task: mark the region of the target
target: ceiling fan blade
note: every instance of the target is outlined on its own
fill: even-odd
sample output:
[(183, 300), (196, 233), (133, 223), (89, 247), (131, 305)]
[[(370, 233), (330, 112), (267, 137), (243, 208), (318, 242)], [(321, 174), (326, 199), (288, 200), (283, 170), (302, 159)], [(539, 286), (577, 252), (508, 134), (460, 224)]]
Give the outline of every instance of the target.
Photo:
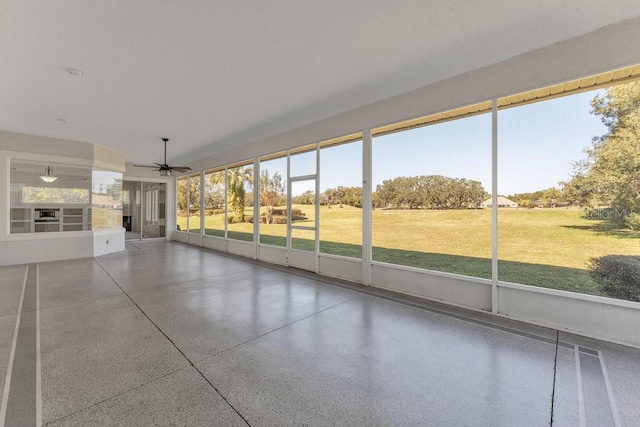
[(139, 165), (135, 164), (132, 166), (136, 167), (153, 168), (158, 168), (158, 166), (152, 165)]
[(186, 172), (192, 170), (190, 167), (170, 167), (171, 170), (174, 170), (178, 172)]

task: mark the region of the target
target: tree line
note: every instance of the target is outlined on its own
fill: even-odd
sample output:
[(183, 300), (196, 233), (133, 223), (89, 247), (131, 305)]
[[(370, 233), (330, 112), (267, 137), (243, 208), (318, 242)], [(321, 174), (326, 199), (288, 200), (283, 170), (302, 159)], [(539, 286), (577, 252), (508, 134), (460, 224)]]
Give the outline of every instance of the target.
[(565, 193), (564, 188), (551, 187), (551, 188), (546, 189), (533, 192), (518, 193), (507, 196), (507, 198), (517, 203), (519, 207), (527, 208), (542, 207), (555, 207), (572, 205), (576, 203), (576, 201), (572, 199), (570, 195)]
[[(376, 191), (372, 195), (372, 207), (377, 208), (439, 209), (477, 208), (489, 196), (480, 182), (462, 178), (454, 178), (437, 175), (424, 175), (412, 177), (399, 177), (385, 181), (376, 187)], [(227, 175), (227, 198), (226, 203), (229, 207), (234, 221), (244, 221), (244, 208), (253, 206), (253, 194), (250, 190), (253, 181), (251, 168), (229, 168)], [(267, 224), (275, 206), (286, 206), (286, 184), (279, 173), (270, 174), (269, 170), (262, 170), (260, 178), (260, 205), (266, 208)], [(363, 204), (362, 188), (353, 186), (339, 186), (327, 189), (320, 194), (319, 203), (326, 206), (343, 205), (362, 208)], [(225, 176), (223, 171), (207, 175), (208, 180), (204, 194), (205, 209), (223, 209), (225, 205)], [(178, 209), (186, 212), (186, 195), (190, 192), (190, 211), (198, 211), (200, 201), (200, 189), (197, 180), (190, 180), (189, 185), (183, 181), (178, 186)], [(311, 205), (315, 203), (315, 193), (311, 189), (301, 194), (292, 197), (292, 204)]]
[(376, 187), (375, 196), (375, 207), (405, 208), (414, 209), (446, 209), (479, 208), (481, 203), (489, 197), (487, 193), (480, 182), (464, 178), (455, 178), (438, 175), (423, 175), (412, 177), (399, 177), (385, 181)]

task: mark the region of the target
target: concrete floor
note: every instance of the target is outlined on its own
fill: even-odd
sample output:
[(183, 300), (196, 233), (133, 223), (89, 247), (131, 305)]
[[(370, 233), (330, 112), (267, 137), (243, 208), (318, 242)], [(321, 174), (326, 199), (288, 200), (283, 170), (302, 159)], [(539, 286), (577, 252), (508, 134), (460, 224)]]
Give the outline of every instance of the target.
[(0, 268), (0, 425), (70, 425), (245, 425), (258, 426), (313, 425), (546, 426), (574, 426), (640, 425), (640, 350), (633, 349), (432, 303), (419, 307), (322, 281), (176, 243), (129, 243), (125, 252), (92, 259)]

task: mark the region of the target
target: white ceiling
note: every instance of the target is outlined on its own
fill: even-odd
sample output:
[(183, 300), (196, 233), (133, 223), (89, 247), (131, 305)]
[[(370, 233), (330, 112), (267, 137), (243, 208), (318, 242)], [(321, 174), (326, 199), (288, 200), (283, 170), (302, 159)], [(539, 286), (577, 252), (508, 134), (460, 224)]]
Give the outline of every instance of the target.
[[(191, 162), (204, 152), (210, 155), (319, 120), (572, 37), (640, 15), (640, 1), (550, 0), (528, 1), (500, 0), (346, 0), (191, 0), (187, 1), (163, 0), (1, 0), (0, 5), (0, 130), (93, 142), (124, 151), (129, 162), (148, 163), (162, 159), (162, 137), (169, 137), (169, 163)], [(69, 66), (85, 71), (86, 77), (74, 77), (64, 71)], [(56, 120), (69, 119), (70, 125)]]

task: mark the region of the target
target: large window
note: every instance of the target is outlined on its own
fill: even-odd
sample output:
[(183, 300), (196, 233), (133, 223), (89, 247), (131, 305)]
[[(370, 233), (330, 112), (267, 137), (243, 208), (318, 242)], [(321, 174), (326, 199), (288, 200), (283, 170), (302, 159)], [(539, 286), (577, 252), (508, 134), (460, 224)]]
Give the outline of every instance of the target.
[(187, 224), (188, 220), (188, 204), (187, 177), (180, 177), (176, 179), (176, 229), (179, 231), (186, 231), (188, 228)]
[(287, 159), (286, 154), (280, 154), (280, 156), (275, 158), (270, 157), (260, 162), (259, 198), (260, 208), (260, 243), (282, 247), (286, 247), (287, 225), (287, 216), (286, 212), (287, 200), (287, 184), (286, 180), (287, 174)]
[(362, 140), (352, 142), (322, 146), (320, 150), (320, 251), (322, 253), (358, 258), (362, 258)]
[(253, 241), (253, 195), (252, 191), (253, 187), (253, 168), (251, 163), (228, 168), (226, 180), (227, 186), (227, 204), (226, 208), (227, 222), (227, 238), (246, 241)]
[[(619, 280), (614, 273), (631, 267), (628, 256), (639, 255), (640, 232), (634, 219), (638, 218), (640, 179), (640, 114), (637, 107), (640, 103), (640, 84), (628, 83), (617, 86), (506, 109), (499, 112), (499, 181), (498, 238), (499, 280), (577, 292), (618, 297), (625, 297), (606, 290), (606, 282)], [(602, 275), (589, 273), (599, 262), (612, 263)]]
[[(361, 133), (303, 146), (260, 158), (259, 188), (254, 189), (253, 163), (248, 161), (206, 173), (204, 182), (205, 234), (253, 242), (253, 221), (259, 221), (259, 244), (362, 259), (363, 210), (372, 208), (372, 261), (472, 277), (508, 282), (640, 301), (636, 283), (640, 235), (640, 82), (627, 80), (637, 76), (637, 66), (496, 99), (497, 129), (492, 129), (492, 100), (372, 129), (372, 206), (363, 206), (363, 142)], [(200, 232), (200, 199), (199, 176), (177, 179), (178, 228)], [(40, 194), (40, 183), (32, 189), (12, 183), (12, 202), (28, 203)], [(82, 191), (64, 189), (48, 192), (47, 198), (83, 197)], [(11, 232), (19, 232), (22, 213), (16, 210)], [(614, 79), (626, 79), (626, 83), (606, 88)], [(255, 190), (259, 206), (253, 209)]]
[(188, 177), (188, 201), (189, 207), (188, 212), (188, 231), (192, 233), (200, 233), (200, 219), (201, 213), (200, 196), (201, 192), (200, 173), (192, 175)]
[[(448, 121), (436, 121), (432, 124), (376, 136), (373, 140), (373, 218), (372, 250), (373, 260), (402, 265), (484, 278), (491, 278), (491, 210), (486, 206), (491, 186), (491, 114), (482, 114)], [(474, 109), (468, 106), (460, 114)]]
[(205, 234), (213, 236), (225, 237), (225, 210), (226, 206), (225, 187), (225, 170), (221, 170), (205, 172), (204, 183), (204, 197), (205, 219)]

